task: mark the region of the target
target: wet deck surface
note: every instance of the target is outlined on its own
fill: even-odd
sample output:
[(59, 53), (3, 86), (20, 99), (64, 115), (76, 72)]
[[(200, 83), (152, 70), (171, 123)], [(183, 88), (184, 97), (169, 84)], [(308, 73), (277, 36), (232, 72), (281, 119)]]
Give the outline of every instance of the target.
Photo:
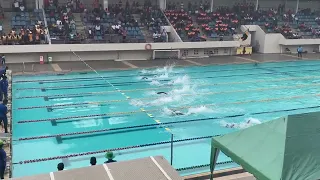
[[(147, 68), (162, 67), (167, 65), (186, 66), (194, 66), (201, 65), (205, 66), (209, 65), (228, 64), (257, 63), (271, 62), (294, 61), (298, 61), (296, 54), (252, 54), (254, 55), (236, 56), (217, 56), (208, 58), (198, 59), (176, 60), (171, 59), (157, 60), (115, 61), (86, 61), (93, 69), (98, 70), (121, 70), (135, 68)], [(92, 70), (83, 63), (84, 62), (78, 61), (69, 62), (54, 62), (51, 64), (44, 64), (42, 65), (38, 63), (16, 64), (8, 64), (9, 68), (13, 71), (13, 74), (21, 74), (54, 73), (63, 73), (73, 71), (88, 71)], [(319, 60), (320, 54), (319, 53), (315, 54), (305, 54), (303, 58), (299, 60)]]

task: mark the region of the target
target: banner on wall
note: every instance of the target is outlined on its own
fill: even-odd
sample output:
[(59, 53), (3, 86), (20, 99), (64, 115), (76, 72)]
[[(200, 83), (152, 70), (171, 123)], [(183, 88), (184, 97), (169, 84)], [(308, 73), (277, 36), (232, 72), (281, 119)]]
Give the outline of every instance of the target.
[(245, 54), (249, 55), (247, 54), (252, 54), (252, 47), (241, 47), (237, 48), (237, 50), (236, 54), (238, 55)]

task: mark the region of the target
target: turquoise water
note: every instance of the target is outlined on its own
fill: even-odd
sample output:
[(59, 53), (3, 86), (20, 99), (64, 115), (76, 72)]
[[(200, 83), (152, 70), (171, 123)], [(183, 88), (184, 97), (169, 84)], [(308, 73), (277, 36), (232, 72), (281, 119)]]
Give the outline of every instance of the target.
[[(194, 168), (189, 167), (207, 165), (210, 159), (210, 136), (225, 134), (285, 115), (319, 110), (320, 66), (320, 61), (293, 61), (280, 63), (268, 63), (260, 64), (256, 67), (252, 64), (176, 68), (170, 67), (156, 69), (121, 71), (99, 72), (106, 80), (101, 79), (94, 73), (75, 73), (60, 75), (14, 76), (13, 81), (13, 176), (17, 177), (50, 172), (56, 170), (56, 165), (61, 161), (65, 162), (66, 169), (70, 169), (88, 166), (90, 157), (96, 156), (99, 165), (105, 161), (104, 153), (61, 159), (19, 164), (24, 161), (116, 148), (170, 141), (172, 132), (175, 140), (184, 140), (174, 143), (173, 158), (173, 166), (177, 169), (188, 168), (179, 172), (183, 175), (208, 171), (210, 167)], [(165, 144), (145, 146), (123, 150), (115, 150), (116, 160), (120, 161), (155, 155), (163, 155), (170, 163), (170, 144)], [(63, 136), (60, 141), (56, 137), (28, 140), (18, 140), (24, 138), (106, 129), (108, 128), (119, 128), (105, 132), (95, 132), (86, 134)], [(238, 165), (234, 163), (222, 163), (232, 160), (223, 154), (219, 156), (217, 169), (231, 168)], [(172, 116), (169, 109), (177, 109), (185, 115)], [(168, 124), (164, 126), (157, 126), (157, 121)], [(63, 118), (53, 122), (51, 118)], [(185, 140), (199, 137), (199, 140)], [(167, 95), (156, 93), (165, 91)], [(227, 128), (226, 125), (232, 125), (234, 128)], [(36, 123), (32, 120), (41, 120)], [(180, 121), (191, 120), (184, 123)], [(143, 126), (131, 128), (139, 125)]]

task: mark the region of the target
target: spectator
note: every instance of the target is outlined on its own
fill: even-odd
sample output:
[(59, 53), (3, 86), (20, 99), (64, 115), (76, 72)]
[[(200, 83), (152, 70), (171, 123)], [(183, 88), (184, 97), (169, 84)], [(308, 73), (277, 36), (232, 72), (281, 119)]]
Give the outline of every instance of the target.
[(25, 10), (25, 8), (23, 4), (21, 4), (20, 7), (19, 7), (21, 12), (24, 12)]
[(4, 144), (3, 140), (0, 140), (0, 179), (4, 179), (5, 170), (6, 166), (6, 159), (7, 159), (5, 150), (3, 148)]
[(96, 157), (92, 157), (91, 156), (90, 161), (91, 166), (97, 165), (96, 164), (97, 162)]
[(13, 2), (13, 8), (15, 12), (18, 12), (19, 10), (19, 2), (16, 0)]
[[(8, 124), (7, 117), (7, 113), (8, 111), (6, 106), (8, 101), (7, 99), (4, 99), (2, 103), (1, 105), (0, 103), (0, 119), (3, 123), (3, 125), (5, 133), (8, 133), (8, 129), (7, 128)], [(2, 94), (1, 97), (2, 99)]]
[(6, 61), (6, 58), (4, 54), (2, 54), (1, 59), (1, 64), (4, 65), (5, 65)]
[(105, 156), (108, 160), (103, 163), (109, 163), (116, 162), (116, 160), (113, 160), (115, 156), (114, 156), (113, 152), (109, 151), (110, 152), (107, 152)]
[(63, 171), (64, 169), (64, 163), (59, 163), (57, 166), (58, 171)]
[(3, 98), (0, 99), (8, 99), (8, 85), (9, 87), (8, 83), (7, 76), (3, 75), (1, 80), (0, 83), (1, 92), (3, 93)]
[(297, 48), (298, 58), (302, 58), (302, 54), (303, 50), (302, 46), (300, 46)]

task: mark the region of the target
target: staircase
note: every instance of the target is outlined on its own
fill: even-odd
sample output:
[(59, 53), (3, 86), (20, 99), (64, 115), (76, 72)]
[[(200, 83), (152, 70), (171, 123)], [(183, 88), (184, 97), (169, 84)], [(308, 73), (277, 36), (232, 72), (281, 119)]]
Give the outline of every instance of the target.
[(80, 13), (73, 13), (74, 17), (74, 20), (76, 25), (76, 29), (77, 33), (84, 34), (85, 34), (84, 24), (83, 23), (81, 18)]
[[(152, 43), (154, 42), (153, 38), (153, 34), (148, 30), (146, 26), (142, 25), (144, 26), (140, 26), (141, 31), (147, 43)], [(138, 22), (139, 25), (140, 23), (140, 15), (138, 14), (133, 14), (134, 19)]]
[(7, 34), (8, 33), (10, 32), (12, 28), (11, 23), (12, 16), (12, 12), (5, 12), (5, 17), (2, 24), (3, 28), (3, 32)]
[(203, 33), (202, 29), (197, 22), (196, 18), (197, 17), (193, 16), (192, 17), (193, 24), (195, 28), (199, 28), (200, 30), (200, 36), (204, 36), (206, 37), (208, 36), (204, 33)]

